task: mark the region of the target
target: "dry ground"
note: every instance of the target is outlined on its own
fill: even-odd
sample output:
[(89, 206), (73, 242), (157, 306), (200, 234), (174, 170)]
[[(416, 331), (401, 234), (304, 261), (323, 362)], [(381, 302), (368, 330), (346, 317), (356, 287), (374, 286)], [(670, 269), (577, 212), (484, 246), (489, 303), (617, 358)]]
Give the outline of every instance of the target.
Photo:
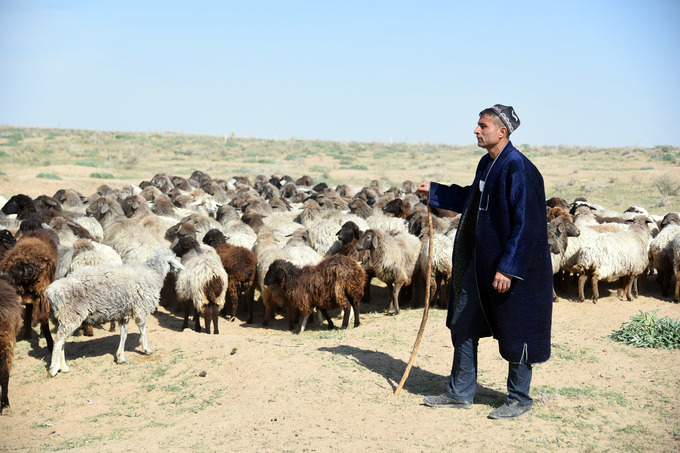
[(443, 309), (432, 309), (415, 364), (400, 396), (393, 395), (407, 364), (422, 316), (422, 309), (405, 309), (398, 317), (385, 317), (386, 291), (376, 286), (374, 302), (363, 307), (362, 325), (355, 329), (328, 331), (314, 327), (297, 336), (286, 331), (287, 321), (279, 315), (269, 329), (261, 327), (261, 311), (254, 325), (221, 320), (220, 335), (199, 334), (190, 329), (180, 332), (181, 318), (162, 307), (149, 321), (147, 331), (154, 354), (143, 356), (136, 327), (131, 326), (127, 347), (129, 365), (116, 365), (113, 359), (119, 336), (105, 328), (95, 329), (95, 337), (73, 336), (65, 346), (71, 372), (47, 378), (48, 353), (44, 340), (19, 341), (10, 384), (12, 416), (0, 417), (1, 451), (128, 451), (140, 448), (153, 451), (448, 451), (678, 451), (680, 443), (679, 403), (680, 351), (640, 349), (608, 340), (607, 336), (641, 310), (677, 317), (680, 306), (661, 300), (650, 279), (648, 295), (631, 302), (617, 300), (613, 286), (606, 286), (599, 304), (577, 303), (563, 299), (554, 305), (552, 359), (535, 368), (532, 393), (536, 403), (531, 414), (512, 421), (491, 421), (485, 416), (503, 401), (507, 364), (499, 357), (495, 340), (483, 339), (480, 345), (480, 385), (474, 406), (470, 410), (434, 409), (422, 406), (423, 395), (439, 393), (446, 385), (452, 351)]

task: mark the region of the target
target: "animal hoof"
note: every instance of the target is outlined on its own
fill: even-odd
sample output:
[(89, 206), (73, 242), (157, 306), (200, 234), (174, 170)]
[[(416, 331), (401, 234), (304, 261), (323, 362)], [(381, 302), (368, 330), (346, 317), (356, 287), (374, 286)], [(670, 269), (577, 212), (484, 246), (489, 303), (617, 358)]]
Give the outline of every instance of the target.
[(49, 377), (55, 377), (58, 372), (58, 370), (55, 370), (49, 369), (48, 373), (49, 375)]

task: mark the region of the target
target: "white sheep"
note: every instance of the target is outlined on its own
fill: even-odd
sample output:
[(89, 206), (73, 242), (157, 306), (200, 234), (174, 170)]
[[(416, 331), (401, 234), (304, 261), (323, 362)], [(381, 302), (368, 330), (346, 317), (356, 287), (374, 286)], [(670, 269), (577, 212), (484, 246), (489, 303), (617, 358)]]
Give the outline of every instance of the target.
[[(448, 307), (449, 286), (452, 270), (453, 239), (441, 233), (433, 233), (433, 255), (430, 272), (431, 283), (430, 301), (437, 295), (439, 296), (439, 303), (440, 307)], [(421, 247), (419, 257), (419, 268), (420, 282), (418, 286), (419, 290), (416, 293), (416, 304), (420, 303), (426, 284), (428, 262), (429, 258), (429, 228), (424, 228), (421, 232)]]
[(224, 307), (226, 293), (228, 285), (228, 276), (223, 266), (220, 258), (212, 247), (200, 245), (194, 236), (184, 236), (179, 238), (173, 250), (181, 260), (184, 269), (178, 274), (175, 286), (178, 298), (184, 307), (185, 315), (182, 329), (187, 328), (189, 315), (192, 307), (195, 311), (195, 328), (196, 332), (201, 332), (199, 315), (204, 316), (206, 333), (211, 334), (210, 324), (212, 320), (214, 334), (218, 334), (219, 311)]
[(140, 330), (143, 348), (146, 354), (152, 353), (146, 338), (146, 320), (158, 307), (161, 289), (166, 275), (171, 268), (180, 269), (184, 268), (170, 249), (164, 248), (158, 250), (144, 263), (117, 265), (86, 266), (78, 269), (65, 278), (55, 281), (46, 289), (46, 295), (50, 302), (54, 316), (58, 323), (56, 338), (53, 350), (49, 374), (54, 377), (58, 371), (68, 372), (64, 351), (64, 342), (82, 323), (97, 324), (116, 320), (120, 328), (120, 343), (115, 355), (117, 363), (125, 363), (124, 351), (129, 319), (134, 319)]
[(674, 267), (674, 262), (673, 241), (675, 236), (680, 233), (680, 216), (676, 213), (668, 213), (663, 219), (661, 223), (661, 229), (657, 236), (650, 242), (650, 259), (652, 266), (658, 271), (658, 278), (662, 287), (662, 295), (668, 298), (670, 289), (671, 277), (675, 274)]
[(673, 300), (676, 304), (680, 302), (680, 234), (676, 234), (676, 235), (673, 239), (673, 265), (675, 273), (676, 281), (674, 296)]
[(356, 245), (357, 250), (370, 250), (370, 260), (364, 267), (368, 270), (373, 272), (375, 276), (386, 284), (388, 288), (390, 302), (386, 314), (398, 314), (400, 310), (398, 298), (401, 287), (410, 285), (417, 265), (421, 247), (420, 240), (409, 233), (392, 234), (376, 229), (370, 229), (365, 231)]
[(579, 300), (584, 301), (583, 287), (588, 276), (592, 277), (593, 303), (599, 298), (598, 285), (598, 280), (606, 280), (611, 281), (625, 276), (623, 293), (628, 300), (632, 300), (632, 288), (638, 276), (646, 272), (649, 262), (649, 244), (651, 237), (651, 233), (647, 224), (650, 220), (645, 216), (638, 216), (628, 227), (627, 231), (619, 233), (599, 233), (594, 240), (583, 244), (580, 251), (576, 268), (579, 275)]
[(100, 197), (87, 207), (88, 214), (94, 216), (101, 224), (104, 231), (104, 243), (112, 247), (120, 256), (124, 263), (142, 263), (152, 255), (156, 249), (168, 247), (169, 243), (164, 240), (162, 241), (145, 229), (139, 227), (138, 223), (133, 220), (127, 218), (118, 202), (108, 197)]

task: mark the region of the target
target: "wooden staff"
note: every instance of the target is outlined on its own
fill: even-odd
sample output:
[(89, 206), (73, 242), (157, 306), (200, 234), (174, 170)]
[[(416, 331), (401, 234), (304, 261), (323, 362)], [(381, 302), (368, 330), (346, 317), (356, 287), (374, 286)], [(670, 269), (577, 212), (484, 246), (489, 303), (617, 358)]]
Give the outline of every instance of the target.
[(430, 278), (432, 262), (433, 248), (433, 238), (432, 215), (428, 199), (428, 231), (429, 239), (428, 256), (427, 271), (425, 275), (426, 280), (425, 299), (425, 303), (423, 315), (419, 331), (417, 335), (410, 359), (400, 382), (394, 394), (398, 396), (405, 383), (415, 359), (420, 342), (421, 342), (428, 316), (430, 295), (430, 286), (431, 288)]

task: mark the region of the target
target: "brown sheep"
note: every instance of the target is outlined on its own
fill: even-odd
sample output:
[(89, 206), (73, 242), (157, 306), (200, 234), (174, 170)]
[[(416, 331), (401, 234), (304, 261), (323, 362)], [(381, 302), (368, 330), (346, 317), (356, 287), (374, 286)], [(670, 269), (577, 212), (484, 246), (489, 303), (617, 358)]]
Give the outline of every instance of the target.
[(288, 309), (289, 321), (289, 327), (293, 327), (292, 309), (297, 309), (300, 320), (293, 333), (299, 333), (304, 330), (308, 318), (314, 309), (318, 308), (327, 320), (329, 330), (334, 327), (327, 311), (339, 308), (344, 309), (343, 328), (347, 327), (349, 322), (350, 306), (354, 311), (354, 327), (360, 326), (359, 307), (366, 278), (366, 274), (358, 263), (350, 258), (338, 255), (326, 256), (318, 265), (310, 265), (300, 268), (291, 263), (284, 260), (275, 260), (270, 266), (265, 276), (264, 283), (271, 286), (279, 286), (283, 291)]
[(247, 324), (253, 324), (253, 310), (254, 292), (257, 263), (256, 255), (250, 250), (244, 247), (232, 245), (226, 242), (226, 238), (222, 232), (217, 229), (212, 229), (206, 233), (203, 239), (203, 243), (213, 247), (221, 259), (223, 266), (229, 277), (225, 306), (224, 310), (226, 310), (227, 304), (231, 304), (232, 312), (231, 310), (232, 321), (236, 316), (239, 300), (244, 297), (248, 310), (248, 315)]
[[(7, 251), (0, 262), (0, 271), (5, 272), (13, 281), (16, 286), (26, 308), (24, 324), (24, 338), (31, 338), (32, 334), (31, 326), (40, 323), (41, 333), (46, 338), (48, 349), (52, 352), (53, 342), (49, 327), (48, 319), (50, 310), (49, 300), (45, 297), (45, 289), (55, 280), (57, 257), (57, 244), (49, 233), (41, 228), (37, 230), (25, 229), (19, 237), (15, 246), (11, 250)], [(23, 227), (28, 222), (21, 222)]]
[(22, 309), (21, 304), (21, 297), (14, 286), (0, 277), (0, 386), (1, 390), (0, 405), (0, 415), (7, 410), (10, 405), (8, 397), (8, 388), (9, 378), (13, 360), (17, 334), (21, 326)]
[[(363, 266), (370, 260), (370, 250), (366, 250), (360, 251), (356, 249), (356, 244), (363, 233), (358, 226), (353, 221), (348, 221), (343, 224), (340, 230), (336, 234), (342, 244), (340, 248), (334, 253), (339, 255), (346, 256), (353, 259)], [(365, 269), (367, 276), (362, 303), (370, 303), (370, 291), (371, 281), (375, 274), (369, 269)]]

